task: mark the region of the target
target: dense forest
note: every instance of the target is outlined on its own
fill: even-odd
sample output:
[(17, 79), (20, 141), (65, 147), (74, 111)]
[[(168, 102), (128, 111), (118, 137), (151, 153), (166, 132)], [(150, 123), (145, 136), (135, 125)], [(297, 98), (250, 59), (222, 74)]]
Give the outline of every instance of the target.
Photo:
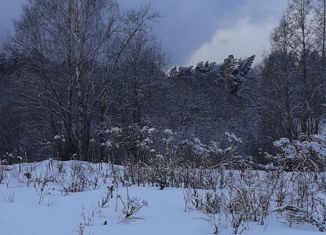
[(160, 15), (147, 6), (126, 11), (120, 10), (118, 2), (103, 0), (30, 0), (24, 9), (21, 18), (15, 22), (15, 34), (3, 44), (5, 49), (0, 57), (0, 158), (9, 162), (42, 160), (50, 158), (62, 160), (78, 159), (97, 162), (110, 160), (118, 163), (125, 160), (144, 161), (159, 155), (191, 160), (202, 154), (224, 158), (229, 156), (233, 150), (225, 151), (231, 142), (243, 156), (250, 156), (255, 163), (266, 163), (266, 155), (276, 153), (274, 141), (285, 138), (291, 141), (310, 141), (321, 131), (326, 119), (326, 0), (291, 0), (278, 26), (271, 34), (271, 49), (262, 61), (254, 61), (256, 56), (250, 55), (246, 58), (236, 58), (232, 55), (220, 62), (200, 62), (196, 65), (170, 68), (168, 58), (151, 30)]

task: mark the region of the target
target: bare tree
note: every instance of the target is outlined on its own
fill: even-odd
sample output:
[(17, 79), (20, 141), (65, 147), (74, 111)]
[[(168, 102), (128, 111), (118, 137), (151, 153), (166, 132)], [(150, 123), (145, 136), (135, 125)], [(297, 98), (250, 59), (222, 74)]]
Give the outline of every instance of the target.
[(149, 7), (145, 7), (138, 10), (133, 10), (120, 14), (117, 2), (106, 0), (61, 0), (56, 1), (44, 0), (30, 0), (24, 9), (23, 18), (16, 23), (16, 33), (12, 40), (11, 47), (14, 52), (26, 58), (23, 67), (26, 73), (26, 80), (32, 81), (31, 87), (32, 93), (22, 92), (22, 96), (35, 106), (42, 108), (52, 136), (57, 136), (56, 140), (61, 157), (68, 159), (76, 153), (79, 159), (85, 160), (88, 158), (89, 144), (91, 137), (91, 133), (95, 118), (95, 112), (104, 102), (108, 94), (109, 88), (113, 80), (118, 78), (123, 56), (127, 53), (127, 48), (133, 41), (138, 40), (137, 36), (139, 32), (148, 33), (149, 22), (157, 17), (157, 13), (152, 13)]

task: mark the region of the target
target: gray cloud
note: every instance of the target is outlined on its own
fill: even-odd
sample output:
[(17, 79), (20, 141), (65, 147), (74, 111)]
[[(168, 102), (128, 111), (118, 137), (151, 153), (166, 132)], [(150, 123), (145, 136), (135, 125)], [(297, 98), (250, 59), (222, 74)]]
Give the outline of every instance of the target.
[(281, 16), (287, 5), (287, 0), (282, 0), (264, 1), (258, 0), (243, 0), (239, 6), (226, 9), (227, 14), (219, 18), (219, 23), (215, 27), (215, 33), (210, 39), (202, 43), (197, 49), (193, 50), (191, 55), (187, 63), (192, 64), (202, 60), (208, 60), (220, 62), (229, 55), (233, 54), (238, 57), (245, 57), (254, 54), (258, 57), (256, 61), (260, 61), (264, 51), (269, 49), (270, 45), (270, 33), (277, 25)]
[[(154, 9), (159, 10), (163, 17), (157, 29), (158, 36), (162, 41), (163, 48), (172, 56), (171, 64), (182, 64), (195, 63), (196, 60), (216, 60), (219, 62), (229, 54), (244, 56), (253, 54), (257, 54), (259, 59), (265, 49), (268, 49), (270, 32), (277, 24), (287, 5), (287, 0), (274, 0), (272, 1), (260, 0), (168, 0), (122, 0), (123, 4), (127, 6), (136, 6), (142, 4), (150, 4)], [(245, 40), (240, 40), (240, 38), (232, 38), (232, 37), (246, 36)]]
[[(119, 0), (123, 8), (134, 7), (145, 4), (150, 4), (154, 10), (159, 11), (162, 16), (160, 23), (154, 26), (154, 30), (161, 42), (163, 48), (167, 53), (171, 55), (171, 64), (185, 64), (193, 61), (197, 59), (213, 59), (220, 60), (221, 56), (212, 56), (212, 53), (218, 53), (221, 47), (225, 47), (230, 48), (219, 53), (228, 53), (236, 43), (232, 37), (232, 32), (228, 37), (216, 38), (219, 35), (225, 35), (225, 32), (236, 30), (242, 25), (244, 32), (246, 27), (249, 27), (251, 33), (255, 34), (255, 29), (259, 31), (259, 36), (265, 39), (258, 39), (266, 42), (270, 33), (261, 29), (268, 25), (270, 28), (277, 22), (285, 8), (287, 0), (275, 0), (271, 1), (261, 0)], [(22, 4), (26, 0), (0, 0), (0, 39), (3, 39), (7, 32), (12, 32), (12, 20), (18, 17), (21, 11), (20, 9)], [(254, 41), (246, 40), (246, 42), (242, 42), (242, 46), (250, 48), (253, 46), (246, 46), (246, 43), (254, 43)], [(255, 48), (255, 51), (251, 53), (262, 53), (264, 48)], [(202, 50), (200, 50), (205, 47), (208, 51), (212, 49), (216, 50), (209, 54)], [(238, 48), (234, 47), (234, 55)]]
[(24, 1), (26, 0), (0, 0), (0, 40), (4, 40), (7, 36), (8, 34), (12, 33), (12, 27), (14, 18), (15, 19), (20, 15), (22, 6)]

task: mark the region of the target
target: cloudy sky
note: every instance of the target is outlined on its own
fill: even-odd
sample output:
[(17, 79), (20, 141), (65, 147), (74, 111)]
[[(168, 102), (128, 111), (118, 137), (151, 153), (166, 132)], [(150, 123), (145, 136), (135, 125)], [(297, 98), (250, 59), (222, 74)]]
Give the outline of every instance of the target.
[[(270, 34), (273, 28), (277, 25), (279, 20), (287, 5), (287, 0), (119, 0), (123, 8), (136, 7), (140, 5), (149, 3), (152, 7), (162, 15), (160, 22), (155, 26), (155, 30), (161, 42), (163, 49), (171, 56), (171, 64), (181, 65), (190, 64), (194, 64), (202, 60), (207, 60), (220, 62), (231, 53), (238, 57), (244, 57), (256, 54), (259, 61), (264, 51), (269, 50), (269, 44)], [(3, 40), (7, 34), (12, 32), (12, 23), (13, 19), (18, 18), (21, 13), (21, 6), (27, 0), (0, 0), (0, 39)]]

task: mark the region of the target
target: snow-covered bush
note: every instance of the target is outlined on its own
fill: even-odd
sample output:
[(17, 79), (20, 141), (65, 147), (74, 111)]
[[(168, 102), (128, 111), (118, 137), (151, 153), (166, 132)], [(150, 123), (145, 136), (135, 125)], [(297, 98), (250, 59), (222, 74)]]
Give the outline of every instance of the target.
[(40, 175), (36, 177), (34, 187), (37, 192), (39, 196), (39, 201), (37, 202), (41, 205), (47, 193), (47, 188), (49, 184), (54, 182), (55, 180), (55, 178), (49, 173), (49, 169), (47, 169), (45, 173)]
[(208, 158), (209, 154), (209, 151), (206, 144), (205, 146), (204, 142), (203, 144), (199, 138), (195, 138), (191, 139), (187, 139), (182, 141), (180, 145), (180, 157), (189, 162), (195, 167), (198, 167), (202, 165), (204, 161)]
[(82, 210), (81, 215), (83, 222), (79, 225), (84, 229), (86, 227), (90, 227), (94, 225), (95, 217), (96, 219), (96, 214), (100, 213), (99, 212), (99, 209), (96, 207), (95, 207), (90, 210), (86, 210), (84, 207)]
[(116, 210), (118, 206), (118, 199), (121, 203), (123, 208), (122, 207), (121, 213), (122, 211), (122, 216), (124, 220), (134, 219), (138, 218), (136, 216), (143, 207), (148, 207), (148, 202), (144, 200), (142, 200), (136, 197), (130, 197), (128, 189), (128, 187), (126, 188), (127, 192), (125, 200), (120, 194), (117, 195), (116, 202)]
[(226, 180), (223, 187), (216, 190), (201, 190), (194, 188), (188, 188), (184, 190), (184, 196), (186, 212), (190, 209), (197, 210), (202, 213), (204, 217), (213, 227), (214, 234), (221, 233), (222, 230), (232, 229), (232, 233), (238, 234), (249, 228), (251, 224), (263, 225), (272, 218), (288, 223), (290, 226), (294, 224), (308, 224), (313, 226), (320, 231), (325, 231), (326, 217), (326, 208), (325, 197), (320, 191), (320, 183), (322, 182), (321, 173), (311, 172), (287, 172), (280, 170), (265, 172), (246, 170), (244, 173), (237, 171), (224, 172)]
[[(157, 129), (146, 126), (142, 127), (136, 124), (133, 125), (130, 125), (123, 128), (119, 127), (113, 127), (108, 129), (104, 131), (101, 131), (99, 135), (102, 141), (100, 142), (101, 147), (105, 148), (104, 153), (106, 162), (107, 161), (118, 163), (122, 163), (124, 160), (130, 160), (130, 157), (136, 163), (143, 162), (147, 161), (148, 157), (152, 155), (155, 151), (153, 147), (153, 136)], [(122, 158), (119, 156), (124, 155)], [(127, 159), (125, 158), (127, 154)]]
[(153, 186), (157, 186), (163, 189), (166, 187), (186, 187), (214, 189), (219, 181), (222, 186), (224, 183), (224, 177), (217, 178), (212, 175), (215, 169), (238, 169), (242, 171), (246, 170), (252, 163), (250, 158), (244, 157), (238, 154), (238, 147), (241, 143), (241, 139), (230, 133), (225, 133), (226, 140), (226, 144), (221, 144), (215, 141), (210, 141), (207, 143), (202, 142), (199, 138), (188, 139), (176, 141), (180, 139), (177, 133), (169, 129), (159, 130), (145, 127), (141, 129), (150, 137), (144, 139), (143, 143), (145, 142), (139, 150), (145, 156), (144, 161), (136, 162), (132, 159), (125, 163), (124, 174), (124, 181), (139, 185), (144, 185), (149, 184)]
[(187, 210), (192, 210), (196, 209), (197, 210), (201, 210), (203, 202), (202, 203), (202, 199), (203, 201), (201, 191), (195, 188), (187, 188), (183, 190), (185, 191), (184, 192), (185, 212), (189, 211)]
[(306, 140), (302, 141), (298, 140), (290, 140), (286, 138), (282, 138), (274, 142), (274, 146), (277, 150), (277, 153), (274, 159), (276, 164), (283, 167), (287, 170), (295, 170), (304, 171), (311, 170), (316, 171), (320, 170), (325, 169), (326, 153), (326, 142), (324, 137), (316, 135), (317, 136), (313, 136), (311, 140)]
[(32, 182), (32, 178), (34, 170), (31, 168), (25, 168), (20, 177), (20, 181), (23, 182), (25, 182), (27, 186), (28, 188), (31, 182)]
[(169, 186), (169, 181), (172, 180), (169, 176), (169, 172), (170, 174), (172, 172), (174, 167), (175, 167), (173, 161), (167, 157), (159, 154), (152, 158), (151, 157), (150, 165), (152, 169), (152, 175), (153, 183), (160, 187), (160, 190), (163, 190), (164, 188)]
[(237, 160), (242, 159), (246, 159), (242, 156), (239, 156), (238, 149), (242, 142), (240, 138), (238, 138), (234, 133), (225, 132), (226, 144), (222, 145), (221, 143), (215, 141), (211, 141), (207, 144), (203, 143), (199, 138), (187, 139), (181, 142), (180, 147), (180, 157), (189, 160), (197, 166), (197, 167), (201, 165), (206, 162), (206, 165), (213, 165), (211, 164), (219, 165), (219, 164), (223, 165), (227, 165), (233, 167), (237, 167)]
[(70, 172), (69, 178), (67, 177), (62, 179), (62, 184), (63, 190), (65, 194), (80, 192), (84, 191), (88, 183), (88, 181), (86, 173), (85, 174), (86, 171), (82, 164), (78, 162), (73, 162), (70, 169), (69, 168)]
[(107, 208), (110, 201), (113, 197), (113, 193), (115, 189), (114, 190), (114, 186), (110, 186), (112, 187), (107, 187), (108, 190), (105, 195), (101, 200), (102, 201), (98, 202), (98, 206), (101, 208)]
[(4, 155), (0, 156), (0, 165), (10, 165), (15, 163), (19, 163), (23, 161), (23, 160), (22, 156), (13, 154), (14, 153), (6, 152)]

